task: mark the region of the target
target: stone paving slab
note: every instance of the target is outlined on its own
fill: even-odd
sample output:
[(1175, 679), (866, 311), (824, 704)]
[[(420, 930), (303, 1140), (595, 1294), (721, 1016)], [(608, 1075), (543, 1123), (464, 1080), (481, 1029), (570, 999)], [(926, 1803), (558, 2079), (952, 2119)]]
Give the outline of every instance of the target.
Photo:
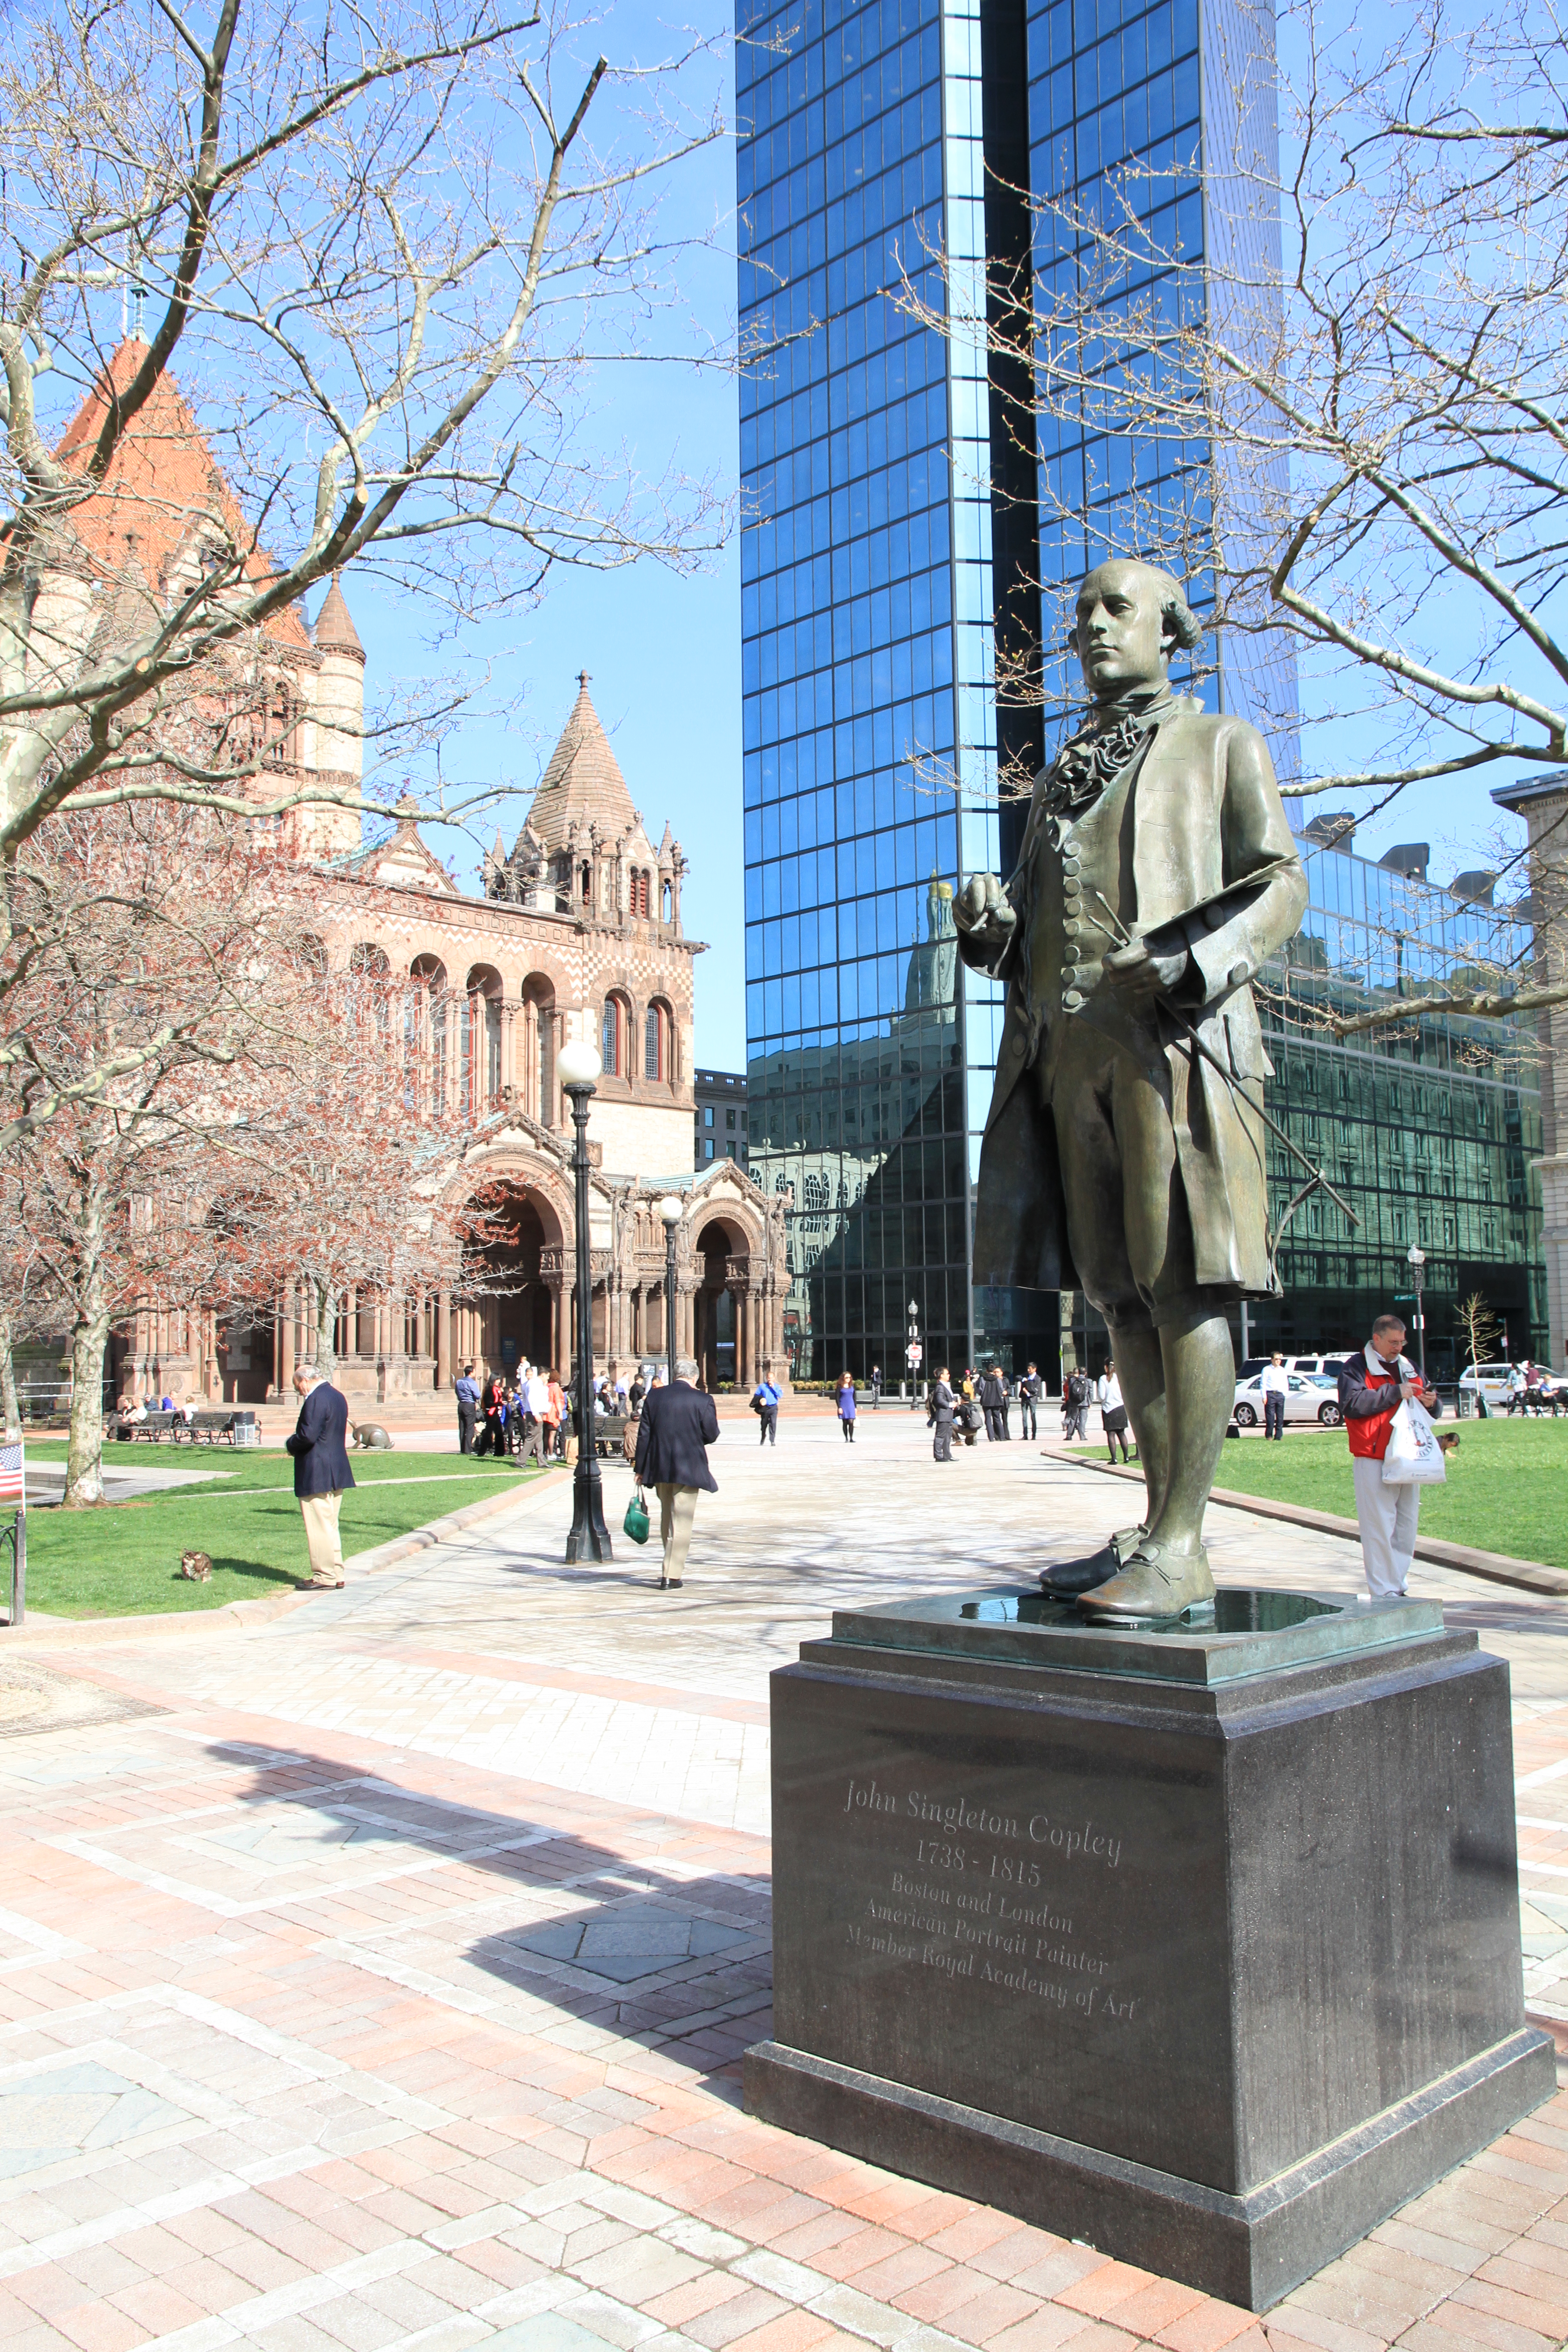
[[(142, 2346), (596, 2352), (602, 2346), (756, 2352), (1550, 2352), (1568, 2336), (1568, 2092), (1408, 2207), (1263, 2318), (758, 2123), (739, 2110), (740, 2053), (769, 2030), (766, 1675), (843, 1604), (906, 1591), (994, 1587), (1086, 1546), (1125, 1512), (1125, 1492), (1016, 1443), (932, 1465), (915, 1418), (883, 1409), (846, 1448), (830, 1423), (786, 1420), (776, 1454), (726, 1428), (683, 1591), (659, 1595), (646, 1554), (592, 1570), (561, 1565), (569, 1491), (454, 1540), (276, 1622), (61, 1654), (71, 1674), (153, 1713), (11, 1738), (0, 1746), (0, 2332), (6, 2352)], [(1417, 1580), (1514, 1668), (1525, 1943), (1533, 2005), (1568, 2016), (1568, 1612), (1436, 1570)], [(1210, 1533), (1222, 1579), (1345, 1591), (1355, 1562), (1342, 1543), (1225, 1511)], [(627, 1481), (611, 1469), (605, 1514), (617, 1525)]]

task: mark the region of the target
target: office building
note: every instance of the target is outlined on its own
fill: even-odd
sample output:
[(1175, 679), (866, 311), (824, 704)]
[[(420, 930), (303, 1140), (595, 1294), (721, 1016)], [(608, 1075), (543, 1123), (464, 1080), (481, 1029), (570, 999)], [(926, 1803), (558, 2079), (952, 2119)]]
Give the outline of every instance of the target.
[(748, 1156), (747, 1105), (748, 1083), (746, 1074), (698, 1069), (694, 1076), (693, 1090), (695, 1108), (694, 1166), (699, 1170), (717, 1160), (728, 1159), (745, 1168)]
[[(1047, 299), (1082, 257), (1032, 215), (1023, 191), (1089, 205), (1121, 174), (1163, 249), (1261, 284), (1278, 255), (1278, 226), (1259, 217), (1255, 188), (1273, 162), (1272, 16), (1231, 0), (806, 0), (793, 11), (743, 5), (738, 18), (741, 312), (750, 352), (740, 411), (750, 1171), (766, 1192), (790, 1195), (786, 1344), (799, 1377), (902, 1360), (906, 1301), (915, 1300), (931, 1365), (998, 1357), (1057, 1370), (1061, 1347), (1095, 1349), (1079, 1298), (973, 1286), (970, 1202), (1001, 1020), (1000, 993), (952, 953), (952, 886), (968, 872), (1011, 869), (1023, 811), (1005, 784), (1038, 768), (1061, 732), (1063, 595), (1096, 559), (1140, 541), (1152, 513), (1202, 519), (1198, 452), (1023, 426), (1027, 387), (987, 368), (974, 336), (922, 324), (908, 291), (942, 310), (943, 272), (972, 311), (983, 265)], [(1356, 1226), (1316, 1194), (1292, 1212), (1279, 1261), (1288, 1297), (1255, 1318), (1256, 1334), (1308, 1344), (1352, 1338), (1396, 1278), (1401, 1229), (1433, 1256), (1432, 1330), (1463, 1289), (1487, 1292), (1518, 1349), (1544, 1341), (1528, 1159), (1539, 1147), (1539, 1084), (1528, 1053), (1493, 1025), (1436, 1023), (1332, 1049), (1308, 1029), (1307, 997), (1401, 985), (1415, 968), (1436, 970), (1479, 925), (1468, 901), (1352, 856), (1349, 838), (1307, 850), (1312, 901), (1296, 962), (1258, 991), (1277, 1066), (1269, 1107), (1305, 1148), (1328, 1150)], [(1283, 779), (1300, 764), (1293, 667), (1212, 635), (1189, 688), (1265, 726)], [(1047, 709), (994, 690), (998, 665), (1044, 646)], [(1282, 1216), (1297, 1185), (1271, 1159), (1271, 1202)], [(1200, 615), (1213, 600), (1200, 562), (1187, 577)], [(1432, 1187), (1429, 1231), (1409, 1171)]]

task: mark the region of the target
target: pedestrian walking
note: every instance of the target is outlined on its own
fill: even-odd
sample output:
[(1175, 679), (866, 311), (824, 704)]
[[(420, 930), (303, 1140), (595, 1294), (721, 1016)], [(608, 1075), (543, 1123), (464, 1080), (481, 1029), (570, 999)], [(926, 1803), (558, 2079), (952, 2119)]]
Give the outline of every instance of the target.
[(1092, 1394), (1092, 1387), (1087, 1372), (1075, 1368), (1068, 1375), (1064, 1384), (1063, 1400), (1063, 1435), (1065, 1440), (1084, 1440), (1087, 1436), (1087, 1415)]
[(1041, 1395), (1042, 1385), (1037, 1364), (1031, 1361), (1017, 1383), (1017, 1395), (1020, 1411), (1020, 1439), (1037, 1439), (1037, 1408)]
[(949, 1381), (948, 1367), (940, 1368), (931, 1392), (928, 1408), (928, 1425), (933, 1429), (933, 1460), (941, 1463), (953, 1460), (952, 1443), (957, 1401)]
[(699, 1491), (717, 1491), (717, 1483), (708, 1464), (706, 1451), (721, 1434), (713, 1398), (679, 1379), (666, 1386), (656, 1382), (644, 1400), (634, 1461), (635, 1475), (641, 1485), (653, 1486), (658, 1496), (663, 1552), (659, 1589), (681, 1587)]
[(870, 1384), (873, 1410), (879, 1409), (882, 1395), (883, 1377), (879, 1365), (874, 1364), (871, 1370), (869, 1386)]
[(1006, 1387), (1000, 1368), (993, 1363), (988, 1367), (980, 1382), (980, 1401), (988, 1442), (1001, 1442), (1007, 1434), (1005, 1414)]
[(836, 1398), (836, 1405), (845, 1441), (850, 1444), (854, 1442), (857, 1413), (856, 1392), (852, 1374), (847, 1370), (840, 1375)]
[(294, 1370), (293, 1386), (302, 1401), (295, 1430), (284, 1442), (293, 1460), (294, 1494), (300, 1501), (311, 1571), (311, 1589), (340, 1589), (345, 1583), (339, 1526), (342, 1493), (355, 1486), (345, 1444), (349, 1415), (346, 1397), (311, 1367), (299, 1367)]
[(1338, 1394), (1352, 1456), (1358, 1523), (1369, 1594), (1374, 1599), (1405, 1594), (1418, 1528), (1419, 1485), (1384, 1483), (1383, 1468), (1394, 1417), (1402, 1402), (1415, 1398), (1434, 1419), (1442, 1412), (1439, 1399), (1403, 1353), (1406, 1334), (1401, 1319), (1385, 1313), (1374, 1321), (1371, 1339), (1363, 1351), (1347, 1361), (1339, 1373)]
[(468, 1364), (453, 1386), (458, 1418), (459, 1453), (463, 1455), (469, 1455), (473, 1450), (480, 1392), (472, 1364)]
[(1282, 1354), (1276, 1353), (1262, 1373), (1260, 1382), (1265, 1410), (1265, 1438), (1282, 1441), (1284, 1433), (1285, 1408), (1289, 1379), (1284, 1368)]
[(776, 1434), (781, 1392), (769, 1378), (764, 1377), (759, 1382), (751, 1401), (752, 1408), (759, 1417), (759, 1444), (770, 1443), (776, 1446)]
[(1110, 1459), (1114, 1464), (1117, 1460), (1117, 1447), (1120, 1443), (1123, 1463), (1131, 1458), (1127, 1434), (1128, 1416), (1113, 1362), (1108, 1359), (1102, 1375), (1096, 1388), (1096, 1397), (1101, 1410), (1103, 1431), (1106, 1436)]

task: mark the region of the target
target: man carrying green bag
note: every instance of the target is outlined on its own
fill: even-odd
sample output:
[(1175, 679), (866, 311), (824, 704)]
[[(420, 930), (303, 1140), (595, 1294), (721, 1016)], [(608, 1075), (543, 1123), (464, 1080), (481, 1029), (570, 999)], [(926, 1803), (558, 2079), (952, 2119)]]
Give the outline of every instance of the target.
[(660, 1531), (664, 1548), (660, 1590), (680, 1587), (699, 1491), (717, 1491), (717, 1483), (708, 1465), (705, 1449), (716, 1442), (720, 1434), (714, 1399), (679, 1379), (672, 1383), (651, 1390), (644, 1402), (633, 1467), (640, 1486), (654, 1485), (660, 1503)]

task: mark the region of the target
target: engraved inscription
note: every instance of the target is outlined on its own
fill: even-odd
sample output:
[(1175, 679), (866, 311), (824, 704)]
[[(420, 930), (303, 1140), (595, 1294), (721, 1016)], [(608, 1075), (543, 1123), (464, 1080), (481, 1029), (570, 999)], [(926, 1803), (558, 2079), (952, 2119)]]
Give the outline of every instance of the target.
[(847, 1781), (842, 1813), (861, 1818), (879, 1843), (891, 1848), (888, 1880), (868, 1886), (863, 1910), (848, 1923), (848, 1942), (858, 1952), (937, 1970), (953, 1979), (994, 1987), (1083, 2015), (1131, 2022), (1139, 2012), (1140, 1997), (1110, 1987), (1111, 1961), (1075, 1927), (1073, 1885), (1089, 1895), (1089, 1881), (1122, 1868), (1122, 1838), (1092, 1816), (1066, 1818), (1044, 1811), (1010, 1813), (988, 1804), (923, 1789), (891, 1790), (874, 1779)]

